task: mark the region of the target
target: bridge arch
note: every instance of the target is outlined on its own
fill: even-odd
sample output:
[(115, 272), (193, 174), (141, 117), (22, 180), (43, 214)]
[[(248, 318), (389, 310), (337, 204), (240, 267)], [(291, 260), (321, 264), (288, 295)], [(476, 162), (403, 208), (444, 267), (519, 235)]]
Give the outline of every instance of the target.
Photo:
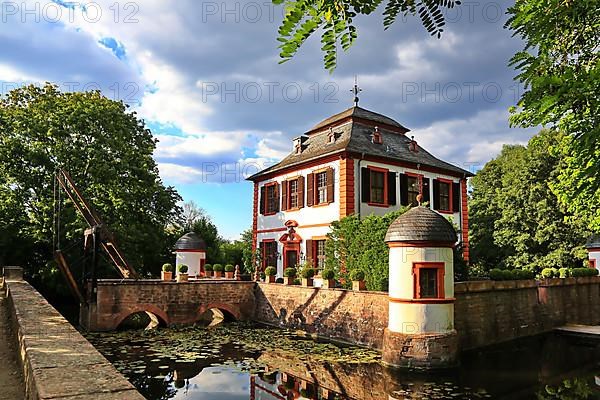
[(197, 315), (199, 317), (209, 310), (213, 309), (217, 309), (221, 311), (226, 317), (228, 313), (233, 319), (237, 321), (242, 318), (241, 312), (239, 308), (230, 304), (213, 302), (214, 303), (202, 304), (198, 310)]
[(166, 312), (160, 308), (154, 305), (139, 305), (138, 307), (134, 307), (120, 312), (115, 319), (112, 329), (116, 329), (129, 317), (135, 314), (142, 313), (146, 312), (152, 314), (157, 318), (160, 325), (165, 326), (169, 326), (169, 318)]

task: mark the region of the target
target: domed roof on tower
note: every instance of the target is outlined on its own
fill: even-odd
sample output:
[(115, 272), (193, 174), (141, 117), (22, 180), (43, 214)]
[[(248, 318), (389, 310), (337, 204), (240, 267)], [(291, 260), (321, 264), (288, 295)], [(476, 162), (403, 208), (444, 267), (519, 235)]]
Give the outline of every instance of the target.
[(432, 243), (453, 244), (457, 242), (458, 238), (455, 229), (449, 221), (438, 213), (427, 207), (419, 206), (411, 209), (396, 219), (390, 226), (385, 237), (385, 242), (425, 242)]
[(175, 244), (175, 250), (206, 250), (206, 244), (204, 240), (200, 236), (194, 232), (189, 232), (179, 238)]

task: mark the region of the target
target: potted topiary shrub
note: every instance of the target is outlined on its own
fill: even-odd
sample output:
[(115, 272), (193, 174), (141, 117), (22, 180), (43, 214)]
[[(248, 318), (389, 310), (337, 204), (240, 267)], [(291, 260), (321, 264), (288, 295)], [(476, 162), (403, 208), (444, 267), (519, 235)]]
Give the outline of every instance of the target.
[(188, 266), (184, 264), (180, 264), (178, 267), (177, 283), (178, 282), (187, 282), (188, 280)]
[(162, 267), (161, 278), (165, 281), (171, 281), (173, 277), (173, 268), (172, 264), (168, 263), (164, 263)]
[(213, 267), (214, 277), (217, 278), (222, 278), (223, 276), (223, 274), (224, 268), (222, 264), (214, 264)]
[(232, 279), (234, 275), (234, 266), (230, 264), (228, 264), (224, 266), (225, 276), (227, 279)]
[(540, 276), (542, 285), (547, 286), (554, 286), (563, 284), (563, 282), (559, 280), (553, 278), (559, 278), (560, 276), (559, 270), (556, 268), (545, 268), (541, 270)]
[(350, 278), (352, 282), (352, 289), (355, 291), (362, 291), (366, 290), (365, 275), (363, 271), (357, 270), (353, 270), (350, 274)]
[(302, 286), (308, 287), (312, 287), (313, 285), (313, 278), (315, 274), (315, 270), (314, 269), (310, 267), (305, 267), (307, 268), (302, 269), (301, 274), (302, 281)]
[(284, 278), (284, 283), (287, 285), (293, 285), (296, 277), (297, 272), (295, 268), (292, 267), (288, 267), (284, 272), (285, 280)]
[(326, 289), (333, 288), (335, 288), (335, 278), (334, 280), (335, 275), (334, 271), (330, 269), (324, 269), (321, 274), (322, 280), (323, 280), (322, 287)]
[(265, 270), (264, 272), (265, 274), (265, 278), (267, 283), (275, 283), (275, 277), (277, 272), (276, 268), (272, 266), (268, 266)]
[(204, 266), (205, 276), (208, 277), (212, 277), (213, 273), (213, 266), (210, 264), (205, 264)]

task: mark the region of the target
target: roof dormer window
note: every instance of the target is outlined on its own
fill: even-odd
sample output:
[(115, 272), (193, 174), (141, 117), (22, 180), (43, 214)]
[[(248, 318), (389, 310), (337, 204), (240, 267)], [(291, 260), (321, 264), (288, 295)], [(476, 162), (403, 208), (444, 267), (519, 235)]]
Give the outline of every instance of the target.
[(379, 133), (379, 128), (376, 126), (373, 133), (372, 132), (371, 139), (372, 143), (377, 144), (383, 144), (382, 136), (380, 132)]
[(331, 127), (328, 133), (328, 138), (327, 142), (331, 144), (331, 143), (335, 143), (339, 135), (339, 134), (334, 132), (332, 128)]
[(299, 154), (302, 153), (304, 145), (308, 138), (307, 136), (300, 136), (293, 139), (293, 150), (295, 154)]
[(418, 147), (417, 143), (414, 138), (414, 136), (412, 136), (411, 139), (411, 141), (409, 145), (409, 150), (412, 152), (418, 152)]

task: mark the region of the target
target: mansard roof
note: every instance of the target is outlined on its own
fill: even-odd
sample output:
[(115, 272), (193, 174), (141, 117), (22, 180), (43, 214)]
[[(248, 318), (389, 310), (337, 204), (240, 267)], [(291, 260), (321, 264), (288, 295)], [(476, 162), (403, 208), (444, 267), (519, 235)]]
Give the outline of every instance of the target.
[(586, 245), (586, 248), (590, 249), (593, 248), (600, 248), (600, 234), (594, 234), (588, 238)]
[[(439, 159), (417, 144), (415, 152), (410, 149), (412, 139), (405, 135), (409, 130), (393, 119), (371, 111), (355, 106), (322, 121), (310, 130), (302, 142), (301, 152), (292, 152), (278, 163), (249, 177), (248, 180), (255, 180), (268, 174), (292, 167), (327, 156), (344, 152), (356, 157), (370, 156), (395, 161), (405, 162), (416, 165), (427, 166), (467, 177), (474, 176), (470, 172)], [(372, 142), (372, 136), (376, 126), (383, 139), (383, 144), (376, 144)], [(332, 134), (335, 138), (334, 142), (329, 141)]]
[(396, 121), (388, 117), (357, 106), (354, 106), (340, 113), (334, 115), (322, 121), (313, 127), (308, 133), (310, 135), (311, 133), (348, 118), (366, 120), (378, 123), (383, 126), (386, 125), (390, 127), (395, 127), (407, 133), (409, 130)]

